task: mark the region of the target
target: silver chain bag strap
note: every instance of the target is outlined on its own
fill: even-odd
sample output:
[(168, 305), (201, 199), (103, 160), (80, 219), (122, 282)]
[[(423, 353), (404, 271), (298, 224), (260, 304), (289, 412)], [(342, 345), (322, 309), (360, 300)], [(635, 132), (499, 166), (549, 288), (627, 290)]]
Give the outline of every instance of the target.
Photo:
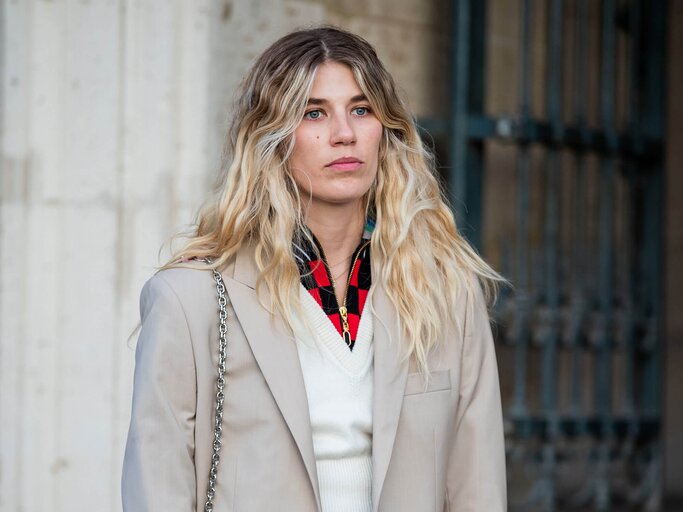
[[(221, 275), (216, 269), (212, 269), (214, 279), (218, 296), (219, 316), (219, 353), (217, 368), (216, 398), (211, 463), (204, 512), (212, 512), (216, 485), (218, 468), (220, 457), (223, 411), (223, 404), (225, 396), (225, 382), (227, 351), (227, 306), (226, 289)], [(210, 264), (212, 261), (207, 258), (206, 262)]]

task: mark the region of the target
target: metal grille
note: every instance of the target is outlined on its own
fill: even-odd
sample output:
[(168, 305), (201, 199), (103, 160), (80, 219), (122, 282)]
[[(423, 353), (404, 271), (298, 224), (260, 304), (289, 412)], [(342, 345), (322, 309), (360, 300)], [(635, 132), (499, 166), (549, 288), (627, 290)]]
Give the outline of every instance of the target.
[[(660, 443), (662, 189), (665, 1), (517, 0), (516, 83), (512, 77), (485, 73), (495, 35), (490, 32), (491, 9), (511, 4), (505, 1), (459, 0), (453, 3), (452, 111), (449, 120), (422, 120), (426, 129), (445, 144), (439, 158), (449, 161), (447, 180), (461, 230), (511, 279), (514, 287), (502, 294), (495, 309), (507, 428), (510, 510), (658, 510), (660, 499)], [(517, 90), (514, 113), (487, 111), (487, 94), (511, 81)], [(495, 164), (503, 157), (509, 163), (505, 171)], [(503, 200), (486, 201), (492, 195)]]

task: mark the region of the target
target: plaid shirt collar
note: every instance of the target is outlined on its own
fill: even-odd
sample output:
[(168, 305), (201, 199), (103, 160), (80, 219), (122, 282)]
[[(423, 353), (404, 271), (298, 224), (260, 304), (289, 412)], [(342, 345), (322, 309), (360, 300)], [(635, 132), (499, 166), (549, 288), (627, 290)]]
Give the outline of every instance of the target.
[(321, 307), (351, 351), (354, 347), (361, 315), (364, 307), (371, 284), (370, 245), (369, 241), (376, 222), (373, 218), (368, 217), (361, 240), (352, 257), (346, 296), (342, 304), (338, 304), (334, 289), (332, 276), (324, 256), (324, 251), (312, 232), (308, 232), (317, 249), (312, 246), (307, 237), (301, 235), (293, 244), (294, 253), (301, 278), (301, 283)]

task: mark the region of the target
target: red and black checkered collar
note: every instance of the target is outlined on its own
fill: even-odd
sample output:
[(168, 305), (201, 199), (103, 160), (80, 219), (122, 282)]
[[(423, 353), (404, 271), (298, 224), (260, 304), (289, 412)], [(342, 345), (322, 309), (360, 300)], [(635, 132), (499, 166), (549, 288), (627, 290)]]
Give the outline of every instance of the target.
[(318, 251), (313, 247), (306, 236), (300, 236), (293, 244), (295, 259), (300, 272), (302, 284), (321, 307), (339, 333), (351, 351), (354, 348), (361, 316), (371, 284), (370, 245), (370, 237), (375, 225), (374, 219), (368, 218), (362, 238), (352, 257), (346, 296), (344, 302), (340, 305), (337, 301), (328, 264), (325, 260), (324, 252), (321, 245), (309, 229), (309, 234)]

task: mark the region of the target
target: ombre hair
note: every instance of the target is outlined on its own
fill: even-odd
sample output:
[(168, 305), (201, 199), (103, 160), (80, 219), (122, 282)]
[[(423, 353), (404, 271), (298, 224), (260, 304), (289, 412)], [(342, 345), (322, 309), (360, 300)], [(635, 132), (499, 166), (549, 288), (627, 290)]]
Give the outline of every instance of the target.
[(317, 68), (329, 60), (349, 67), (383, 129), (376, 180), (366, 198), (366, 211), (377, 219), (371, 242), (373, 284), (381, 283), (397, 311), (402, 333), (404, 358), (412, 357), (422, 370), (427, 370), (427, 354), (443, 340), (449, 323), (455, 321), (456, 301), (463, 289), (473, 294), (478, 280), (489, 299), (495, 292), (496, 284), (503, 279), (478, 255), (458, 232), (452, 212), (445, 200), (438, 181), (432, 154), (422, 143), (413, 119), (397, 91), (394, 81), (369, 43), (360, 37), (338, 28), (325, 26), (291, 33), (281, 38), (261, 54), (241, 84), (221, 170), (212, 196), (199, 213), (196, 228), (164, 268), (181, 265), (198, 266), (192, 259), (211, 259), (211, 267), (220, 268), (230, 261), (244, 244), (253, 244), (256, 264), (260, 272), (257, 285), (260, 298), (265, 285), (271, 302), (263, 306), (289, 320), (293, 311), (299, 309), (299, 273), (293, 253), (292, 239), (305, 231), (304, 204), (287, 162), (295, 144), (294, 133), (303, 117)]

